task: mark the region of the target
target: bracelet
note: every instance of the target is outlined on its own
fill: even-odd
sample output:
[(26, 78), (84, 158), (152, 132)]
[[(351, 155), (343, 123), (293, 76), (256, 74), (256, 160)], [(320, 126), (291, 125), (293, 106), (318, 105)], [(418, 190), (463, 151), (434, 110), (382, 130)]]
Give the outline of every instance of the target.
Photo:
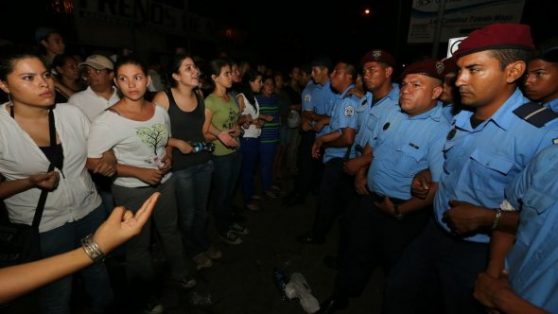
[(82, 247), (87, 255), (89, 256), (94, 263), (100, 263), (104, 261), (105, 257), (104, 253), (101, 251), (98, 245), (93, 239), (93, 236), (91, 233), (81, 240)]
[(495, 230), (498, 226), (503, 212), (502, 211), (499, 207), (497, 210), (496, 208), (496, 213), (494, 221), (492, 225), (492, 230)]

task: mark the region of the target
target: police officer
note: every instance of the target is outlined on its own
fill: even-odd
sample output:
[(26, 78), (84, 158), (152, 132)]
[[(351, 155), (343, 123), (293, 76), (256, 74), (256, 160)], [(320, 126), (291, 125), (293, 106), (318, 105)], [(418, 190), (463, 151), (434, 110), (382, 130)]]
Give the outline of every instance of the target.
[[(501, 236), (507, 239), (505, 246), (499, 248), (500, 252), (497, 256), (491, 251), (491, 261), (503, 266), (503, 258), (507, 252), (506, 262), (507, 268), (505, 274), (501, 271), (494, 275), (487, 272), (479, 275), (475, 287), (475, 297), (489, 308), (496, 309), (505, 313), (541, 313), (545, 311), (552, 313), (558, 313), (558, 277), (556, 273), (556, 265), (558, 265), (558, 179), (558, 145), (552, 145), (537, 155), (506, 189), (506, 200), (499, 210), (500, 214), (516, 214), (519, 209), (520, 220), (519, 229), (497, 229)], [(493, 261), (499, 257), (502, 261)]]
[[(389, 52), (379, 49), (373, 49), (365, 54), (361, 60), (363, 75), (363, 80), (367, 90), (365, 98), (356, 110), (358, 124), (354, 148), (357, 152), (357, 157), (345, 162), (344, 168), (347, 173), (351, 175), (355, 175), (359, 168), (367, 168), (371, 159), (371, 155), (363, 155), (360, 148), (363, 148), (366, 144), (367, 133), (370, 133), (375, 127), (377, 121), (383, 113), (392, 110), (398, 110), (399, 92), (399, 88), (398, 84), (391, 82), (393, 77), (396, 65), (396, 60)], [(358, 189), (363, 190), (365, 185), (365, 181), (361, 181)]]
[(361, 102), (360, 98), (348, 92), (354, 88), (354, 80), (356, 76), (356, 70), (355, 66), (346, 62), (338, 62), (331, 74), (330, 80), (332, 89), (337, 93), (334, 105), (328, 115), (331, 116), (326, 127), (327, 133), (317, 137), (312, 148), (313, 157), (317, 159), (321, 158), (321, 150), (325, 148), (323, 155), (324, 171), (320, 186), (318, 205), (312, 231), (308, 234), (300, 236), (298, 240), (304, 243), (323, 243), (336, 217), (343, 212), (346, 205), (353, 197), (352, 182), (352, 178), (343, 172), (343, 161), (351, 157), (351, 147), (353, 143), (356, 131), (356, 118), (355, 109)]
[(432, 312), (431, 305), (443, 306), (443, 313), (483, 313), (483, 308), (473, 298), (472, 294), (475, 277), (486, 267), (490, 232), (495, 223), (508, 223), (507, 219), (499, 221), (496, 209), (504, 199), (504, 189), (536, 153), (553, 143), (553, 139), (558, 137), (558, 130), (554, 113), (542, 106), (530, 103), (516, 86), (525, 71), (527, 58), (533, 47), (529, 26), (517, 24), (492, 24), (473, 32), (461, 44), (455, 55), (459, 69), (456, 85), (459, 89), (462, 104), (471, 110), (459, 112), (444, 144), (444, 165), (434, 202), (434, 219), (408, 247), (388, 278), (384, 304), (386, 313), (417, 313)]
[(346, 221), (347, 225), (342, 228), (343, 236), (340, 250), (339, 269), (332, 298), (323, 304), (323, 313), (331, 313), (347, 304), (347, 298), (357, 296), (362, 292), (375, 265), (381, 264), (387, 272), (396, 261), (406, 245), (421, 231), (431, 214), (430, 207), (434, 194), (434, 189), (426, 200), (416, 198), (410, 195), (411, 183), (415, 174), (422, 169), (431, 168), (434, 181), (438, 181), (442, 171), (442, 150), (445, 135), (450, 130), (450, 124), (442, 113), (442, 105), (437, 99), (442, 91), (442, 78), (443, 64), (432, 59), (428, 59), (409, 65), (404, 72), (400, 93), (400, 108), (383, 114), (367, 141), (375, 153), (367, 174), (360, 170), (358, 175), (365, 175), (368, 189), (360, 199), (356, 207), (349, 210)]
[(550, 41), (542, 45), (538, 55), (529, 62), (524, 87), (526, 95), (532, 100), (540, 103), (549, 108), (555, 112), (558, 112), (558, 38), (553, 41)]
[(444, 65), (443, 82), (443, 91), (440, 97), (440, 100), (443, 104), (444, 108), (443, 112), (445, 117), (451, 122), (453, 121), (453, 117), (461, 110), (461, 108), (457, 86), (456, 88), (455, 84), (457, 73), (457, 66), (453, 58), (447, 58), (442, 60)]
[(286, 198), (284, 204), (290, 206), (303, 203), (309, 191), (313, 188), (318, 186), (320, 181), (321, 163), (311, 157), (311, 150), (315, 137), (323, 134), (328, 131), (323, 129), (329, 121), (328, 114), (331, 110), (335, 96), (329, 81), (329, 74), (331, 66), (331, 61), (327, 58), (324, 57), (315, 59), (312, 63), (312, 79), (314, 85), (309, 92), (305, 89), (303, 93), (302, 114), (303, 119), (301, 127), (302, 131), (301, 142), (299, 150), (299, 174), (295, 181), (293, 190)]

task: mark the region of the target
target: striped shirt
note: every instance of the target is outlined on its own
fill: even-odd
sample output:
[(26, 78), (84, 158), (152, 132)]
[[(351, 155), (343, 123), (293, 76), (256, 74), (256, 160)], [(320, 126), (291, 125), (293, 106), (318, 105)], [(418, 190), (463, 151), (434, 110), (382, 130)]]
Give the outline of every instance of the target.
[(269, 122), (265, 122), (261, 129), (262, 130), (261, 134), (259, 138), (261, 143), (279, 143), (280, 125), (279, 100), (276, 95), (269, 96), (259, 95), (258, 94), (257, 99), (260, 106), (260, 114), (272, 115), (273, 120)]

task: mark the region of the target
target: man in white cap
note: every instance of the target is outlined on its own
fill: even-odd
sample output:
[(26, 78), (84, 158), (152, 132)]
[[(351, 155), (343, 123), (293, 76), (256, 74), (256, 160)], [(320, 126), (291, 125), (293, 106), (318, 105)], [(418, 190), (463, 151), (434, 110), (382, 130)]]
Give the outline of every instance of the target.
[(101, 55), (95, 54), (90, 56), (83, 62), (78, 65), (84, 72), (89, 87), (86, 90), (76, 93), (69, 98), (68, 102), (80, 108), (91, 122), (101, 113), (106, 109), (119, 101), (119, 97), (112, 83), (114, 77), (113, 70), (113, 62), (108, 58)]

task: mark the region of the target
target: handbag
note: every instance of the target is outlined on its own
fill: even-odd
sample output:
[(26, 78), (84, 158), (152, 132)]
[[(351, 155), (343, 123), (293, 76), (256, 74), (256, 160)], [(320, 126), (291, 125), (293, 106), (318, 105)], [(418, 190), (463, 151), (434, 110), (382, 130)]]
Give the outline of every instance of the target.
[[(38, 259), (41, 257), (39, 227), (48, 194), (48, 190), (42, 189), (31, 225), (11, 223), (7, 218), (5, 223), (0, 224), (0, 267), (14, 265)], [(53, 110), (52, 106), (49, 110), (49, 126), (50, 146), (56, 146), (56, 131)], [(54, 170), (54, 163), (49, 164), (48, 172)], [(6, 210), (2, 203), (1, 209), (5, 214)], [(10, 114), (13, 116), (13, 106)]]

